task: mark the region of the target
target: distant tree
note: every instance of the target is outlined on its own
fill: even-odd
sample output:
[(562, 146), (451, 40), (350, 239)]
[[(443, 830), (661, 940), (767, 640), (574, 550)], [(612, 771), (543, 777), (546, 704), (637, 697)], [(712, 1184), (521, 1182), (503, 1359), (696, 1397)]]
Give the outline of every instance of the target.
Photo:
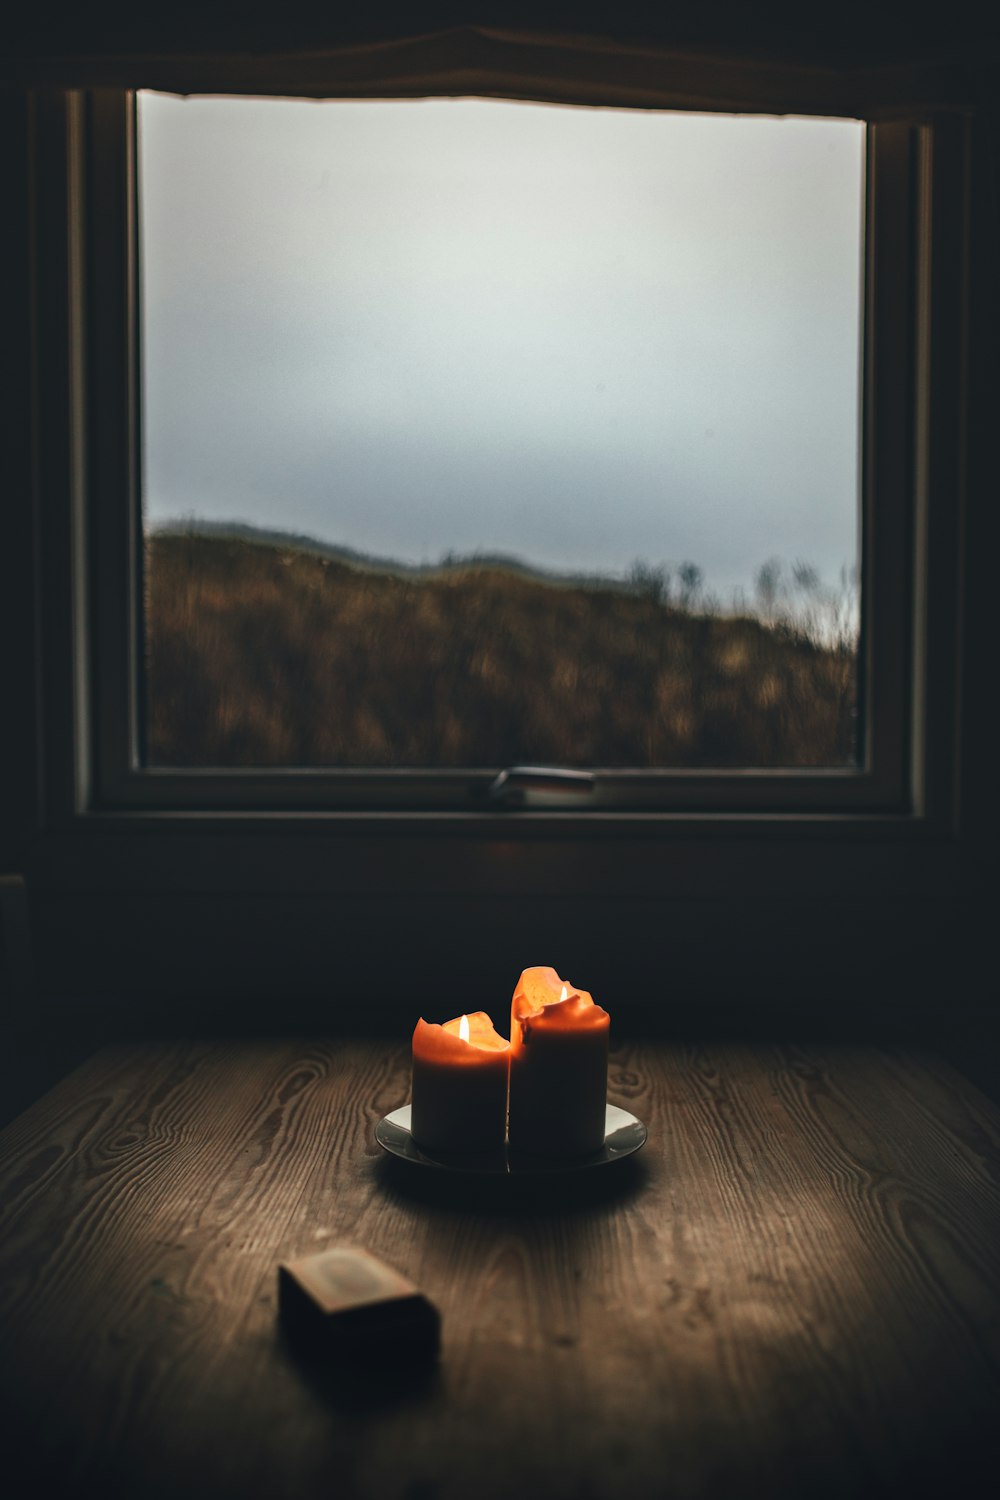
[(818, 591), (820, 583), (820, 576), (818, 570), (811, 565), (799, 560), (794, 563), (792, 570), (793, 581), (797, 589), (806, 594), (814, 594)]
[(661, 565), (653, 565), (637, 558), (628, 570), (627, 581), (631, 590), (638, 595), (661, 605), (669, 601), (670, 579), (667, 569)]
[(759, 567), (755, 576), (755, 590), (761, 617), (766, 620), (772, 620), (775, 615), (778, 603), (783, 591), (783, 565), (780, 559), (773, 557), (766, 561)]
[(680, 585), (680, 603), (682, 608), (690, 609), (697, 599), (702, 587), (704, 575), (702, 569), (691, 561), (684, 561), (679, 566), (677, 572)]
[(790, 566), (773, 556), (760, 566), (755, 575), (755, 590), (758, 616), (762, 622), (786, 635), (826, 650), (833, 649), (852, 656), (857, 650), (859, 605), (857, 569), (841, 568), (839, 587), (828, 587), (823, 582), (818, 569), (800, 559)]

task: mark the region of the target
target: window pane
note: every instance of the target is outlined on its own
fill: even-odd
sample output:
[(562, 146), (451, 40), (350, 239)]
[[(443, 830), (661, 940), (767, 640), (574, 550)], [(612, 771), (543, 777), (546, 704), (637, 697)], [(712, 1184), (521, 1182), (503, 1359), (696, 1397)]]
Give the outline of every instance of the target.
[(612, 768), (844, 766), (855, 760), (858, 611), (859, 411), (864, 126), (852, 121), (660, 114), (473, 100), (382, 102), (178, 98), (142, 93), (140, 131), (147, 761), (166, 766), (494, 767), (523, 761)]

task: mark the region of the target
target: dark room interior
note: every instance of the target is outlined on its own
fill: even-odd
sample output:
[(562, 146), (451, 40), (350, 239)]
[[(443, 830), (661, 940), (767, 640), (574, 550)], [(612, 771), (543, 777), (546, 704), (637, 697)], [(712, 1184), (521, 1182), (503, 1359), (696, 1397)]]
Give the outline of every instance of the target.
[[(996, 960), (996, 506), (997, 268), (1000, 263), (1000, 21), (979, 5), (761, 4), (441, 3), (129, 6), (42, 0), (17, 10), (0, 56), (6, 266), (2, 349), (9, 416), (0, 569), (4, 705), (0, 766), (0, 1486), (7, 1495), (385, 1500), (717, 1500), (994, 1494), (1000, 1425), (1000, 1038)], [(757, 613), (720, 607), (691, 563), (636, 563), (624, 582), (507, 569), (490, 556), (377, 568), (350, 546), (323, 552), (289, 511), (273, 526), (150, 527), (143, 488), (155, 388), (140, 351), (153, 314), (138, 183), (144, 93), (230, 100), (508, 100), (601, 117), (678, 115), (860, 121), (863, 152), (857, 369), (857, 613), (849, 647), (779, 614), (777, 571), (757, 573)], [(151, 751), (162, 609), (175, 608), (179, 669), (160, 723), (204, 700), (183, 611), (217, 597), (223, 562), (270, 599), (315, 601), (349, 585), (363, 622), (345, 647), (347, 701), (373, 752), (243, 753)], [(705, 730), (706, 759), (669, 760), (641, 722), (656, 694), (638, 665), (636, 753), (592, 750), (633, 688), (585, 656), (654, 627), (707, 662), (737, 661), (737, 629), (772, 652), (758, 706), (791, 663), (843, 674), (850, 753), (732, 750), (732, 727)], [(598, 681), (560, 752), (512, 723), (499, 688), (455, 708), (441, 641), (455, 645), (458, 685), (522, 675), (532, 713), (560, 681), (557, 721)], [(409, 655), (374, 729), (374, 640), (408, 635)], [(470, 634), (490, 589), (506, 591), (492, 659)], [(552, 609), (569, 644), (515, 635), (530, 608)], [(247, 682), (281, 670), (252, 619)], [(397, 396), (381, 394), (375, 442), (388, 447)], [(707, 716), (720, 667), (683, 700)], [(404, 736), (426, 709), (431, 756)], [(217, 730), (254, 704), (237, 685)], [(797, 564), (802, 597), (821, 598), (811, 570)], [(234, 251), (205, 307), (237, 276)], [(234, 181), (212, 186), (227, 213)]]

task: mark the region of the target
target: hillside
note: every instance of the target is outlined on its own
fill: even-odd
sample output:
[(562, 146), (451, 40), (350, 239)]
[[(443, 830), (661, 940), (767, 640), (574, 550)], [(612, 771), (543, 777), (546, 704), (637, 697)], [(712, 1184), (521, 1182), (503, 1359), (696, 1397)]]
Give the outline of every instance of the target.
[(766, 626), (756, 619), (689, 613), (639, 591), (550, 581), (485, 560), (411, 573), (359, 565), (305, 548), (247, 535), (156, 533), (147, 542), (148, 759), (153, 764), (184, 766), (499, 766), (525, 761), (584, 766), (735, 767), (843, 765), (853, 757), (855, 664), (853, 652), (823, 648), (795, 629)]

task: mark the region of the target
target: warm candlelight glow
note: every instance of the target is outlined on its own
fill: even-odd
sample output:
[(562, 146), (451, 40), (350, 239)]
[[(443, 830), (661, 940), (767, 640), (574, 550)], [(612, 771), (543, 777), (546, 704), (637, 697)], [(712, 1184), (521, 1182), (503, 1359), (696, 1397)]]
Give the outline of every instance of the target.
[(511, 1004), (511, 1042), (498, 1034), (485, 1011), (468, 1012), (438, 1025), (419, 1019), (413, 1034), (410, 1127), (413, 1140), (426, 1151), (450, 1154), (501, 1151), (506, 1138), (512, 1149), (545, 1156), (570, 1156), (599, 1151), (605, 1140), (609, 1017), (587, 991), (579, 990), (548, 966), (533, 966), (522, 971)]
[(536, 966), (523, 970), (512, 1000), (508, 1139), (512, 1148), (541, 1154), (570, 1155), (596, 1151), (602, 1146), (605, 1134), (609, 1016), (586, 991), (577, 990), (551, 967)]
[(586, 991), (576, 989), (571, 982), (563, 980), (552, 967), (535, 966), (522, 971), (512, 1002), (511, 1039), (513, 1045), (517, 1033), (525, 1043), (530, 1033), (553, 1030), (604, 1029), (608, 1024), (607, 1013), (593, 1003), (592, 996)]
[(420, 1019), (413, 1034), (411, 1128), (414, 1140), (425, 1149), (447, 1153), (503, 1150), (506, 1123), (509, 1043), (496, 1032), (487, 1013), (473, 1012), (437, 1025)]

